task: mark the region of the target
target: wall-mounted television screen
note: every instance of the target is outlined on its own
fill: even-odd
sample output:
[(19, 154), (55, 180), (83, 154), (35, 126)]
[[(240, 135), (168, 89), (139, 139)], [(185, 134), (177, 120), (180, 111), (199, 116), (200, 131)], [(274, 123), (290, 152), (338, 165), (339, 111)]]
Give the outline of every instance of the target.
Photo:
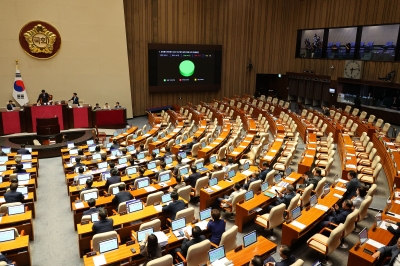
[(148, 52), (149, 92), (156, 92), (184, 91), (203, 90), (219, 90), (221, 87), (222, 45), (200, 45), (178, 44), (149, 44), (148, 46)]
[(336, 89), (334, 88), (329, 88), (329, 93), (330, 93), (334, 94), (336, 91)]

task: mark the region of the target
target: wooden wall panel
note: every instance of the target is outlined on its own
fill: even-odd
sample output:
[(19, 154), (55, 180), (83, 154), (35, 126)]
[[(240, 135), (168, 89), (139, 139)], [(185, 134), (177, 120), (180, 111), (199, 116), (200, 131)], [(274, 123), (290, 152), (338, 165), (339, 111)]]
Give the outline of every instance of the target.
[[(304, 28), (336, 27), (369, 24), (400, 23), (400, 0), (325, 0), (321, 1), (311, 0), (292, 0), (288, 1), (274, 0), (124, 0), (127, 41), (131, 86), (133, 116), (143, 115), (147, 107), (161, 105), (195, 103), (240, 94), (254, 94), (256, 73), (275, 74), (290, 72), (301, 72), (305, 69), (314, 69), (318, 75), (328, 75), (334, 80), (343, 76), (344, 60), (329, 60), (295, 59), (295, 51), (297, 30)], [(223, 45), (222, 80), (222, 89), (217, 92), (148, 93), (147, 43), (172, 43)], [(400, 82), (399, 64), (387, 62), (365, 62), (363, 79), (376, 79), (394, 69), (397, 73), (395, 82)], [(251, 60), (254, 68), (250, 71), (245, 68)]]

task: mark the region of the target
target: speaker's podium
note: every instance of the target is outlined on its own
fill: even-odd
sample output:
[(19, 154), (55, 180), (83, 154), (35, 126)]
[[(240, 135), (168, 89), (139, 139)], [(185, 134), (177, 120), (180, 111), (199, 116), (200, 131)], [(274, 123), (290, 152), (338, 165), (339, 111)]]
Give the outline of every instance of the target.
[(52, 117), (50, 118), (36, 118), (36, 129), (37, 135), (55, 135), (60, 133), (60, 125), (58, 119), (58, 117)]

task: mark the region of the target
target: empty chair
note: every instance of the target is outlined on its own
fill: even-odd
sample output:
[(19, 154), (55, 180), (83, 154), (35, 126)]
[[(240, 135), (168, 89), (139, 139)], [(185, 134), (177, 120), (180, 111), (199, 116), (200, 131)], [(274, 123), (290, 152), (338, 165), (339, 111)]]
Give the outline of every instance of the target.
[(317, 196), (318, 199), (321, 195), (322, 195), (324, 191), (323, 191), (326, 181), (326, 177), (323, 177), (318, 183), (316, 187), (314, 192)]
[(291, 215), (292, 217), (292, 210), (296, 208), (298, 205), (298, 203), (300, 199), (300, 194), (296, 193), (295, 197), (292, 198), (286, 211), (286, 217), (288, 220), (292, 218)]
[(187, 202), (191, 201), (190, 200), (190, 196), (192, 188), (189, 184), (188, 186), (183, 187), (178, 189), (177, 192), (180, 198), (184, 199)]
[[(347, 216), (345, 221), (344, 224), (344, 228), (343, 233), (341, 239), (341, 243), (340, 248), (348, 248), (348, 244), (345, 243), (344, 240), (355, 228), (356, 226), (356, 222), (358, 218), (359, 212), (359, 210), (355, 209), (357, 210), (354, 210)], [(333, 225), (332, 223), (331, 225)]]
[(362, 111), (359, 117), (360, 120), (363, 121), (367, 115), (367, 112), (363, 111)]
[(195, 188), (192, 188), (191, 196), (195, 197), (199, 197), (200, 195), (200, 190), (208, 185), (208, 182), (209, 180), (208, 176), (204, 176), (204, 177), (199, 178), (196, 182)]
[(307, 109), (303, 109), (301, 115), (301, 117), (306, 117), (307, 115)]
[(312, 193), (313, 185), (311, 184), (305, 188), (300, 198), (301, 203), (300, 206), (304, 207), (308, 205), (310, 201), (311, 191)]
[(197, 157), (199, 148), (200, 148), (201, 143), (197, 143), (193, 145), (191, 151), (191, 156), (193, 157)]
[(139, 231), (144, 230), (149, 228), (153, 228), (153, 231), (156, 232), (161, 230), (161, 220), (157, 219), (155, 219), (148, 222), (142, 223), (139, 228)]
[(172, 255), (168, 254), (156, 259), (154, 259), (150, 261), (145, 265), (149, 266), (169, 266), (173, 265), (173, 259)]
[(304, 261), (301, 259), (297, 259), (294, 263), (289, 266), (303, 266), (304, 265)]
[[(231, 228), (223, 233), (221, 239), (219, 246), (224, 246), (225, 252), (226, 253), (236, 248), (236, 238), (238, 230), (238, 227), (235, 225), (234, 224)], [(215, 244), (211, 243), (214, 247), (218, 247)]]
[(254, 195), (255, 194), (259, 191), (260, 191), (261, 187), (261, 183), (262, 181), (260, 180), (255, 181), (251, 182), (248, 188), (248, 191), (253, 191)]
[(271, 170), (273, 171), (270, 171), (268, 172), (264, 181), (264, 182), (268, 182), (269, 186), (275, 185), (274, 184), (274, 179), (275, 171)]
[(372, 161), (371, 164), (371, 166), (358, 165), (357, 168), (358, 173), (367, 174), (371, 175), (372, 174), (374, 169), (376, 168), (378, 163), (381, 161), (381, 157), (378, 155), (376, 155)]
[(357, 123), (353, 123), (351, 129), (350, 127), (349, 131), (345, 132), (350, 136), (351, 136), (351, 137), (356, 135), (356, 131), (358, 127), (358, 124)]
[(376, 184), (372, 184), (370, 188), (369, 188), (367, 192), (366, 197), (370, 196), (373, 197), (376, 191), (377, 187), (377, 186)]
[(350, 105), (347, 105), (344, 111), (344, 112), (349, 113), (350, 113), (351, 107)]
[(361, 204), (358, 210), (359, 210), (358, 219), (357, 217), (355, 232), (357, 232), (360, 230), (357, 227), (357, 223), (361, 221), (367, 216), (367, 212), (370, 205), (372, 201), (372, 197), (370, 196), (366, 196), (365, 200), (361, 202)]
[(337, 122), (338, 122), (341, 116), (342, 115), (338, 112), (337, 112), (334, 117), (334, 121)]
[(376, 116), (371, 114), (368, 119), (367, 123), (373, 123), (375, 120)]
[(377, 178), (382, 168), (382, 164), (380, 163), (378, 163), (373, 172), (371, 173), (373, 174), (358, 174), (358, 176), (357, 176), (360, 181), (361, 182), (365, 183), (370, 184), (370, 185), (375, 184)]
[(162, 198), (163, 193), (164, 195), (163, 191), (159, 191), (157, 192), (153, 192), (147, 196), (146, 205), (146, 206), (150, 206), (155, 204), (156, 203), (160, 203)]
[(180, 218), (185, 217), (186, 222), (188, 223), (194, 220), (194, 209), (193, 207), (189, 207), (177, 212), (176, 214), (176, 218), (174, 219), (178, 219)]
[(380, 128), (382, 125), (384, 121), (382, 119), (378, 119), (376, 123), (375, 122), (375, 127), (378, 128)]
[(328, 161), (328, 162), (325, 167), (325, 169), (320, 168), (321, 172), (321, 176), (325, 177), (328, 176), (328, 175), (330, 171), (330, 169), (334, 160), (334, 158), (330, 158)]
[(359, 112), (359, 109), (358, 108), (354, 108), (352, 114), (353, 116), (357, 116)]
[(233, 198), (231, 203), (229, 202), (225, 202), (226, 206), (225, 204), (222, 208), (226, 211), (231, 213), (232, 215), (236, 213), (236, 204), (244, 200), (244, 196), (246, 192), (245, 190), (242, 190), (238, 192), (240, 193), (235, 194)]
[(261, 216), (259, 215), (258, 214), (255, 220), (255, 223), (263, 227), (263, 228), (270, 229), (271, 234), (270, 235), (269, 240), (273, 241), (277, 239), (273, 235), (273, 228), (274, 228), (280, 225), (284, 222), (284, 215), (285, 207), (286, 207), (284, 203), (281, 203), (281, 204), (272, 208), (269, 214), (268, 213)]
[(391, 126), (391, 124), (389, 123), (385, 123), (380, 132), (380, 134), (384, 135), (382, 134), (386, 135)]

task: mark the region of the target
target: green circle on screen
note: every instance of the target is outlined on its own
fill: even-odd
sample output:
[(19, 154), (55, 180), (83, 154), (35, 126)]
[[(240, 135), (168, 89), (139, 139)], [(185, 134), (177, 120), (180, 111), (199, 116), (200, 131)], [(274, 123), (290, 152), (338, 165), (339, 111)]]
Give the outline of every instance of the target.
[(194, 74), (195, 66), (193, 62), (189, 60), (185, 60), (181, 62), (179, 66), (180, 74), (183, 76), (188, 77)]

